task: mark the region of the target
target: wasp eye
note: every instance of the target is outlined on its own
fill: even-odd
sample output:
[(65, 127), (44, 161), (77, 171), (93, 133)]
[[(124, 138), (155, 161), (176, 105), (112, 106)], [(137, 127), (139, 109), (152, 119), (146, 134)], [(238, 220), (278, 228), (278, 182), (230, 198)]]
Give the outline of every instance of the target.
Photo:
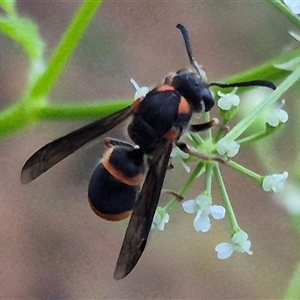
[(201, 91), (201, 97), (202, 101), (201, 102), (203, 106), (201, 110), (201, 111), (206, 112), (210, 111), (214, 105), (214, 100), (210, 90), (207, 88), (203, 88)]

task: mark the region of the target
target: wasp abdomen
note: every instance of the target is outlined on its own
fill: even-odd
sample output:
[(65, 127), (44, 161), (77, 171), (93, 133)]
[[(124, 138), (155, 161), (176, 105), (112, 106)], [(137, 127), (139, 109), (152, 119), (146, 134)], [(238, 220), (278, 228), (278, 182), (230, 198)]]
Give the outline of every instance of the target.
[(145, 169), (144, 166), (143, 151), (139, 149), (130, 149), (119, 147), (110, 149), (105, 155), (102, 161), (98, 164), (93, 173), (90, 180), (88, 190), (88, 196), (90, 205), (93, 211), (100, 217), (107, 220), (114, 221), (122, 220), (130, 216), (135, 204), (136, 199), (142, 182)]

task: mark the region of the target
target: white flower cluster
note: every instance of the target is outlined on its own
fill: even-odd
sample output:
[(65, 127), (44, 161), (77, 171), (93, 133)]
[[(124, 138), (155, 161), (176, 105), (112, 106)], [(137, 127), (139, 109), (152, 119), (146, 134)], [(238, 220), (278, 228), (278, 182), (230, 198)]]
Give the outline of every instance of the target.
[[(206, 194), (201, 194), (197, 197), (183, 202), (182, 206), (184, 211), (189, 214), (196, 214), (193, 223), (194, 229), (198, 232), (207, 232), (211, 227), (211, 217), (216, 220), (224, 219), (226, 211), (224, 207), (220, 205), (212, 205), (212, 198)], [(251, 248), (251, 243), (246, 232), (239, 231), (234, 233), (231, 239), (231, 243), (225, 242), (218, 244), (215, 248), (218, 259), (227, 259), (235, 252), (252, 254)], [(285, 172), (281, 174), (266, 175), (263, 179), (262, 184), (263, 189), (268, 192), (272, 191), (276, 193), (282, 191), (289, 173)], [(226, 136), (217, 142), (216, 147), (217, 152), (221, 157), (232, 158), (238, 153), (240, 146), (236, 141), (227, 139)], [(236, 95), (237, 87), (231, 93), (225, 94), (218, 92), (219, 97), (218, 106), (225, 111), (230, 110), (239, 105), (241, 99)], [(284, 123), (288, 120), (288, 113), (282, 109), (285, 101), (283, 100), (281, 105), (277, 108), (268, 116), (266, 120), (269, 125), (276, 128), (279, 124)], [(157, 207), (152, 224), (152, 229), (164, 230), (165, 226), (169, 221), (170, 216), (165, 208)], [(171, 154), (172, 162), (175, 166), (180, 166), (184, 168), (186, 172), (190, 173), (190, 167), (186, 165), (186, 161), (189, 157), (189, 154), (184, 152), (177, 147), (174, 147)], [(134, 85), (136, 92), (133, 99), (144, 97), (150, 90), (146, 87), (141, 87), (132, 79), (130, 81)]]
[[(196, 213), (196, 216), (193, 222), (195, 230), (199, 233), (199, 231), (206, 232), (210, 229), (211, 225), (209, 216), (211, 215), (214, 219), (219, 220), (224, 218), (226, 212), (224, 207), (219, 205), (212, 205), (212, 201), (211, 197), (202, 194), (195, 199), (187, 200), (182, 204), (183, 208), (186, 213), (192, 214)], [(241, 231), (236, 233), (232, 236), (232, 243), (228, 243), (226, 242), (218, 244), (215, 248), (217, 255), (218, 259), (225, 259), (230, 257), (234, 252), (247, 253), (251, 256), (252, 252), (250, 249), (252, 243), (248, 240), (248, 236), (245, 232)]]

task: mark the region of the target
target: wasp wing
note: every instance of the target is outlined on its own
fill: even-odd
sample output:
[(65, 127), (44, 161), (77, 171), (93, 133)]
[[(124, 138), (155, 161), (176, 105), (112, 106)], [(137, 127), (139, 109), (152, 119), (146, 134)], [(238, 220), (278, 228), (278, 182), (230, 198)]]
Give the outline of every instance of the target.
[(135, 266), (140, 258), (145, 248), (151, 227), (152, 222), (159, 199), (164, 179), (167, 169), (171, 152), (173, 147), (172, 143), (168, 143), (156, 149), (152, 158), (149, 164), (149, 169), (132, 215), (129, 222), (119, 256), (114, 274), (114, 278), (118, 280), (127, 276)]
[(76, 130), (49, 143), (44, 146), (36, 152), (27, 160), (22, 169), (21, 174), (21, 182), (25, 184), (30, 182), (45, 172), (59, 162), (77, 150), (84, 145), (108, 131), (110, 130), (127, 118), (133, 113), (133, 105), (131, 105), (106, 117), (96, 121)]

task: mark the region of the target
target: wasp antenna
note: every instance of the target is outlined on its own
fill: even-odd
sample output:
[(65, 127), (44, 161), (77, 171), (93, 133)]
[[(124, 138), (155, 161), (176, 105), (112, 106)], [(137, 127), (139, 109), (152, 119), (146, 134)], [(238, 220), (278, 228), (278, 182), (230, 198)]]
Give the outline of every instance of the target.
[(241, 87), (247, 87), (256, 86), (265, 87), (269, 88), (273, 90), (276, 90), (276, 85), (273, 83), (269, 81), (263, 80), (254, 80), (252, 81), (240, 82), (225, 84), (227, 83), (221, 83), (213, 82), (215, 83), (210, 83), (209, 86), (217, 86), (221, 88)]
[(177, 24), (176, 27), (177, 28), (181, 31), (184, 41), (186, 49), (189, 59), (189, 60), (191, 64), (199, 75), (202, 78), (200, 68), (197, 62), (194, 58), (192, 52), (191, 44), (189, 34), (186, 28), (181, 24)]

